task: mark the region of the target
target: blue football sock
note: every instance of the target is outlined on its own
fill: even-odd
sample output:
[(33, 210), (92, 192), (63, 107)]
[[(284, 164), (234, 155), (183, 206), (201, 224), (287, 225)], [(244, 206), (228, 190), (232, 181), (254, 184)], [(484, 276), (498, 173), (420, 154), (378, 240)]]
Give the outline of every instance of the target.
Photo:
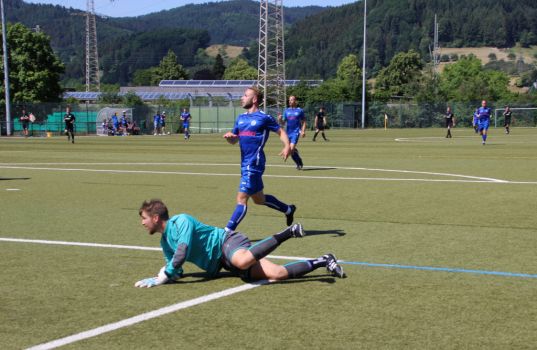
[(280, 201), (275, 197), (271, 195), (265, 195), (265, 201), (264, 205), (284, 213), (287, 213), (289, 206), (286, 204)]
[(242, 220), (246, 214), (247, 212), (247, 206), (243, 204), (237, 204), (236, 208), (227, 224), (225, 229), (229, 231), (235, 231), (236, 228)]
[(486, 141), (487, 137), (487, 134), (483, 134), (482, 137), (483, 141)]

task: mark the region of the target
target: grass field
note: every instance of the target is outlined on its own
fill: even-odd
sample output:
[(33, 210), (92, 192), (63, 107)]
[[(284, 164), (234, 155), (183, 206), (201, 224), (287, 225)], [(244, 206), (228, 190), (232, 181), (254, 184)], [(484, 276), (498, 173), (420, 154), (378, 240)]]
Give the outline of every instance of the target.
[[(162, 198), (173, 213), (186, 212), (209, 224), (224, 227), (232, 211), (239, 179), (239, 149), (224, 142), (220, 135), (195, 135), (186, 143), (180, 135), (127, 137), (80, 137), (71, 145), (63, 138), (0, 138), (0, 272), (0, 349), (22, 349), (68, 337), (63, 348), (90, 349), (432, 349), (535, 349), (537, 342), (537, 217), (535, 209), (537, 194), (537, 129), (513, 129), (511, 135), (504, 135), (501, 129), (492, 129), (486, 147), (471, 130), (456, 128), (453, 139), (445, 139), (443, 129), (327, 130), (331, 142), (311, 142), (311, 133), (298, 144), (306, 166), (302, 172), (277, 157), (281, 145), (273, 135), (266, 147), (265, 191), (299, 207), (294, 220), (304, 224), (308, 236), (286, 242), (274, 252), (273, 262), (285, 263), (296, 257), (314, 257), (333, 251), (340, 260), (349, 278), (336, 280), (320, 269), (302, 279), (253, 287), (231, 276), (205, 281), (191, 263), (185, 266), (187, 275), (180, 283), (148, 289), (133, 288), (135, 281), (156, 274), (163, 263), (158, 236), (149, 236), (140, 224), (137, 210), (144, 199)], [(253, 203), (239, 229), (255, 241), (284, 228), (284, 215)], [(118, 324), (140, 315), (143, 322)], [(57, 241), (90, 243), (58, 245)], [(171, 305), (177, 310), (167, 313), (162, 308)], [(152, 319), (146, 313), (159, 309)]]

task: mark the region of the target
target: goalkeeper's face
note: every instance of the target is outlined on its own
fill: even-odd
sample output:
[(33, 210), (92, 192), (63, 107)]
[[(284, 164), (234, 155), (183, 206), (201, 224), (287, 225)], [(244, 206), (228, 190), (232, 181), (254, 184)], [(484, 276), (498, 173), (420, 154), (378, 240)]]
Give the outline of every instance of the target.
[(160, 221), (158, 215), (151, 215), (145, 211), (142, 211), (141, 216), (142, 224), (146, 229), (149, 233), (151, 235), (158, 231), (158, 230), (160, 226)]

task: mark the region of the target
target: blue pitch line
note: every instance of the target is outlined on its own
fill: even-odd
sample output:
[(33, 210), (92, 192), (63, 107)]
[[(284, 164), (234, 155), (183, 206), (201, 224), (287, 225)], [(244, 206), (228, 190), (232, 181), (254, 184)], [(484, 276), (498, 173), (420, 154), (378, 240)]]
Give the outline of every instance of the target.
[(535, 278), (537, 278), (537, 274), (514, 273), (497, 271), (477, 270), (470, 269), (448, 268), (438, 267), (405, 265), (393, 264), (367, 263), (368, 262), (358, 262), (339, 260), (339, 264), (358, 265), (372, 267), (392, 268), (399, 269), (423, 270), (426, 271), (435, 271), (457, 273), (463, 273), (485, 275), (490, 275), (508, 277)]

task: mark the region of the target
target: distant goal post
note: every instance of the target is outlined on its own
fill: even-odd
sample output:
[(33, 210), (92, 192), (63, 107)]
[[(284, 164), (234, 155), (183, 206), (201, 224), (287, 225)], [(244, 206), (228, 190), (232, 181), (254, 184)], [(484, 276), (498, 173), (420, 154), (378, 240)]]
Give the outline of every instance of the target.
[[(519, 127), (537, 127), (537, 107), (510, 107), (512, 114), (512, 125)], [(505, 108), (498, 108), (494, 110), (494, 127), (503, 126), (504, 124), (504, 118), (503, 113), (505, 110)]]

